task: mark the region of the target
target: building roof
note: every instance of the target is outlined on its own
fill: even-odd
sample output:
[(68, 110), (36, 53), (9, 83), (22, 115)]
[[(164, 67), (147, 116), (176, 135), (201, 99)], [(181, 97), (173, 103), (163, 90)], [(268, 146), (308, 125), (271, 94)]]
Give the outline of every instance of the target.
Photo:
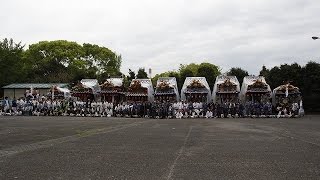
[(1, 87), (4, 89), (27, 89), (33, 87), (31, 88), (42, 89), (48, 89), (52, 87), (52, 86), (65, 87), (69, 85), (66, 83), (15, 83), (13, 84), (8, 85)]

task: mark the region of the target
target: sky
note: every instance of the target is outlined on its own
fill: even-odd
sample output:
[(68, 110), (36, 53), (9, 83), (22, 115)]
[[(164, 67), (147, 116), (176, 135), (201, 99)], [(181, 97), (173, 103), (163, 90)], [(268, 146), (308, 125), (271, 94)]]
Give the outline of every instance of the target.
[(224, 73), (232, 67), (239, 67), (245, 69), (251, 74), (258, 74), (264, 64), (267, 68), (286, 63), (290, 64), (294, 62), (304, 65), (310, 60), (320, 62), (320, 40), (312, 40), (311, 36), (320, 36), (320, 0), (314, 0), (27, 0), (9, 0), (1, 2), (0, 11), (0, 39), (7, 38), (12, 38), (17, 42), (21, 41), (25, 46), (45, 40), (64, 40), (95, 44), (109, 48), (122, 56), (122, 62), (121, 71), (127, 75), (129, 69), (136, 70), (141, 67), (147, 69), (152, 68), (152, 75), (167, 71), (178, 70), (180, 64), (208, 62), (219, 66)]

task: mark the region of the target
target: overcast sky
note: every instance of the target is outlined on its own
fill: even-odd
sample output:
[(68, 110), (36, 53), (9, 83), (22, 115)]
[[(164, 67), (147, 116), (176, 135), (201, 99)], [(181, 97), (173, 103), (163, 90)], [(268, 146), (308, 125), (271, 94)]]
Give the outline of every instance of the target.
[(0, 11), (0, 38), (12, 38), (16, 41), (21, 41), (27, 45), (44, 40), (54, 40), (63, 39), (80, 43), (92, 43), (107, 47), (117, 53), (122, 55), (123, 60), (121, 70), (126, 75), (129, 68), (136, 70), (140, 67), (152, 68), (152, 74), (178, 69), (179, 64), (198, 63), (206, 61), (220, 66), (224, 72), (233, 67), (240, 67), (248, 70), (250, 74), (258, 74), (262, 66), (272, 67), (279, 64), (297, 62), (303, 65), (310, 60), (320, 61), (320, 40), (312, 41), (311, 36), (320, 36), (320, 0), (314, 0), (167, 0), (49, 0), (8, 0), (1, 2)]

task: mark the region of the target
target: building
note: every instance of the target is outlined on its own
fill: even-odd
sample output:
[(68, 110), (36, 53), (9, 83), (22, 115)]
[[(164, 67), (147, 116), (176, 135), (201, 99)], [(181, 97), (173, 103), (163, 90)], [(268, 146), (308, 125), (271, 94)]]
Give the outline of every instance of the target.
[(4, 97), (8, 97), (11, 99), (15, 97), (16, 98), (25, 97), (25, 95), (26, 91), (32, 89), (37, 90), (37, 93), (40, 95), (47, 95), (47, 93), (49, 93), (51, 88), (54, 86), (56, 86), (62, 88), (66, 87), (69, 85), (66, 83), (15, 83), (2, 87), (2, 88), (4, 92)]

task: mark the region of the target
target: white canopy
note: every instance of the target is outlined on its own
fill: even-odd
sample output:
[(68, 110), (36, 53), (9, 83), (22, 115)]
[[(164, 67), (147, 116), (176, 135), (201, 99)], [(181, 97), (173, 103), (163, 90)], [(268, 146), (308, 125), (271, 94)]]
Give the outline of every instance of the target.
[(216, 77), (216, 80), (214, 85), (212, 95), (214, 104), (215, 103), (216, 103), (217, 94), (218, 90), (218, 86), (221, 84), (225, 83), (227, 81), (225, 80), (230, 80), (230, 82), (236, 85), (236, 91), (239, 92), (240, 92), (240, 84), (236, 76), (228, 76), (224, 75), (220, 75)]
[(108, 82), (113, 84), (115, 86), (121, 87), (123, 84), (123, 78), (109, 78), (105, 81), (109, 81)]
[(175, 77), (160, 77), (157, 81), (157, 87), (160, 83), (165, 82), (167, 82), (169, 85), (169, 87), (173, 88), (176, 95), (176, 100), (179, 101), (180, 99), (179, 93), (178, 91), (177, 82)]
[(130, 85), (131, 85), (135, 82), (133, 81), (139, 81), (141, 83), (141, 87), (147, 88), (148, 92), (148, 100), (149, 102), (153, 102), (154, 100), (154, 91), (151, 80), (149, 79), (136, 79), (132, 80), (132, 81)]
[(93, 93), (96, 94), (99, 90), (100, 92), (100, 87), (98, 83), (98, 80), (96, 79), (83, 79), (79, 82), (81, 82), (81, 84), (88, 88), (92, 89)]
[(57, 90), (64, 93), (64, 97), (71, 97), (71, 94), (69, 89), (67, 88), (62, 88), (57, 86), (57, 88), (56, 86)]
[(259, 81), (265, 84), (266, 86), (266, 87), (265, 91), (269, 92), (271, 96), (271, 89), (269, 85), (267, 83), (264, 77), (262, 76), (256, 76), (250, 75), (252, 76), (248, 76), (244, 77), (241, 89), (240, 96), (241, 100), (244, 101), (245, 99), (246, 94), (248, 90), (248, 87), (252, 85), (258, 81)]
[(199, 81), (205, 88), (207, 92), (207, 102), (210, 102), (211, 101), (211, 97), (210, 88), (207, 82), (205, 77), (186, 77), (186, 78), (182, 87), (181, 92), (181, 100), (185, 101), (186, 99), (185, 93), (186, 93), (188, 89), (187, 87), (192, 84), (193, 81)]

